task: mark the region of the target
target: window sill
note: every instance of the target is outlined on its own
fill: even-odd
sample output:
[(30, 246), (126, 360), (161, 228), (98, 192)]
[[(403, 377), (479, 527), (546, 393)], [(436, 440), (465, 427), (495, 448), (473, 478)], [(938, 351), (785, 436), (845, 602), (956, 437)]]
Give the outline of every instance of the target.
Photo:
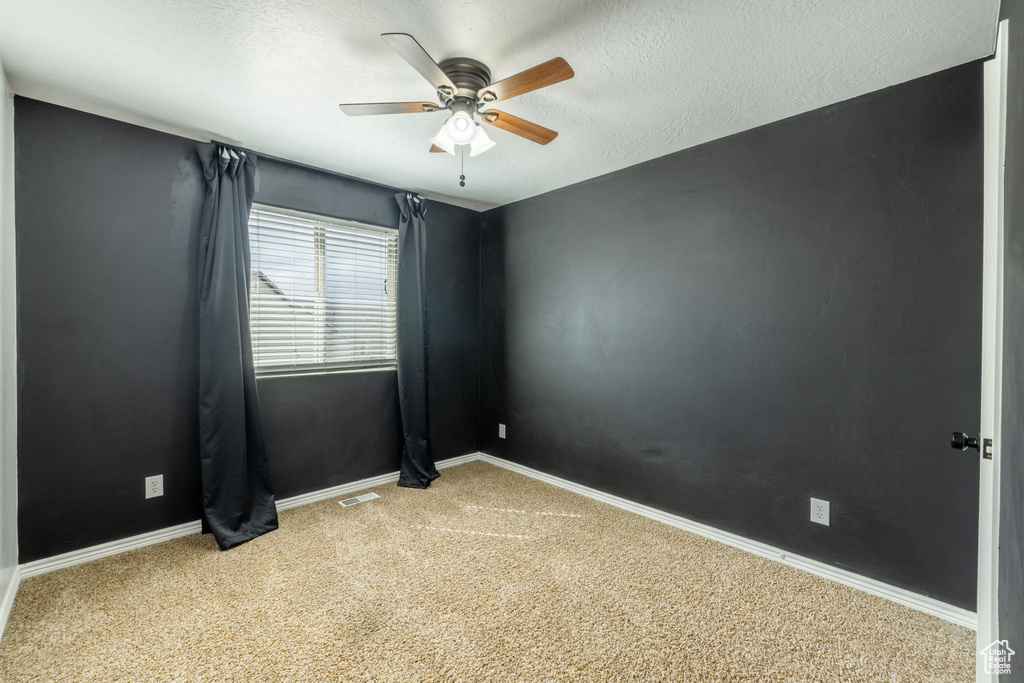
[(324, 371), (303, 371), (294, 373), (282, 374), (256, 375), (256, 381), (263, 381), (298, 377), (319, 376), (323, 376), (358, 373), (383, 372), (396, 372), (397, 368), (393, 367), (381, 367), (359, 368), (343, 369)]

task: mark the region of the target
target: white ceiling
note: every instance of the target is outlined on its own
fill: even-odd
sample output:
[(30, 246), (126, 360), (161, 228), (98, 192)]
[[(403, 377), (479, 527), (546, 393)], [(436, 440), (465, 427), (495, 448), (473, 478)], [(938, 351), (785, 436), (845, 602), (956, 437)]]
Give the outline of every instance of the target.
[[(466, 207), (484, 209), (540, 194), (685, 148), (989, 55), (994, 47), (998, 0), (320, 0), (0, 0), (0, 60), (16, 93), (195, 138), (224, 140), (264, 153), (414, 191)], [(499, 104), (500, 109), (558, 131), (559, 137), (545, 147), (488, 126), (495, 148), (465, 162), (466, 188), (458, 187), (459, 159), (445, 154), (428, 154), (429, 141), (446, 117), (441, 113), (349, 118), (339, 112), (338, 102), (433, 101), (433, 88), (378, 37), (381, 32), (408, 32), (438, 61), (451, 56), (471, 56), (489, 65), (495, 81), (560, 55), (576, 70), (574, 79)]]

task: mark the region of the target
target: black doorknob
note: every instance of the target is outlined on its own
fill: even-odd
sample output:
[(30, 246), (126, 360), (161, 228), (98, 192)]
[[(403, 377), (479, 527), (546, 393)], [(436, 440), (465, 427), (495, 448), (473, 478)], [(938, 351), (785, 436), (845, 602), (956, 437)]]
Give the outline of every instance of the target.
[(978, 438), (968, 436), (968, 435), (962, 432), (952, 432), (951, 447), (958, 450), (965, 451), (969, 448), (980, 450)]

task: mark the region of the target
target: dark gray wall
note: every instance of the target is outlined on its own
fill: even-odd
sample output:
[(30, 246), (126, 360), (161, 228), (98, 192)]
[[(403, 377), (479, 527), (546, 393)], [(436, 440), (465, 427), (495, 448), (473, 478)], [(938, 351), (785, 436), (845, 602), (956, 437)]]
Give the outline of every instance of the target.
[[(196, 414), (196, 235), (203, 196), (202, 179), (193, 141), (19, 97), (15, 106), (19, 357), (19, 531), (21, 563), (199, 518), (199, 489)], [(397, 469), (401, 445), (394, 372), (365, 372), (261, 380), (259, 385), (273, 481), (279, 499)], [(431, 308), (431, 413), (436, 458), (474, 452), (477, 415), (478, 246), (476, 213), (433, 202), (428, 217), (428, 303)], [(394, 190), (264, 158), (259, 163), (258, 202), (386, 225), (398, 225)], [(165, 496), (144, 501), (143, 477), (163, 472)]]
[[(978, 430), (981, 292), (982, 84), (980, 63), (974, 63), (744, 133), (486, 213), (481, 232), (481, 448), (488, 453), (972, 609), (975, 601), (978, 492), (978, 460), (949, 450), (950, 430)], [(832, 501), (832, 527), (809, 523), (810, 496)], [(508, 424), (508, 440), (497, 440), (497, 422)]]
[(1019, 653), (1011, 662), (1011, 674), (999, 677), (1003, 681), (1024, 682), (1024, 583), (1024, 342), (1024, 204), (1024, 103), (1024, 7), (1019, 0), (1003, 0), (1000, 18), (1009, 19), (1009, 61), (1008, 76), (1004, 222), (1005, 227), (1004, 332), (1004, 360), (1001, 453), (1001, 492), (999, 584), (1000, 638), (1008, 640), (1011, 648)]

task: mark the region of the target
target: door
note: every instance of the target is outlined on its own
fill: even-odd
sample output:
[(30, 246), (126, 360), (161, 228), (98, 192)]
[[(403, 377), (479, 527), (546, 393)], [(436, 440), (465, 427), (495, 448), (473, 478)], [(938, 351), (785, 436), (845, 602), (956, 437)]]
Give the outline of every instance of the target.
[[(984, 227), (981, 415), (979, 541), (978, 547), (977, 648), (978, 653), (998, 639), (998, 570), (1000, 431), (1001, 425), (1003, 310), (1003, 211), (1008, 33), (1007, 21), (1001, 21), (998, 28), (995, 56), (984, 64)], [(996, 683), (998, 676), (992, 672), (986, 658), (978, 655), (976, 681), (988, 683)]]

